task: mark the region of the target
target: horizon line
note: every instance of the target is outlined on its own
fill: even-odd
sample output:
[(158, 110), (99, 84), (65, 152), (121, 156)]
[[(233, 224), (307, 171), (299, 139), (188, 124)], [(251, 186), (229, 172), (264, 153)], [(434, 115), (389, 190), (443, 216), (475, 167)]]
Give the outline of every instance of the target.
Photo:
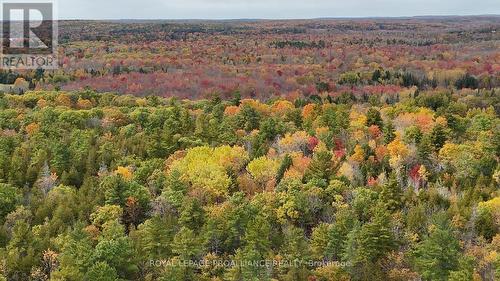
[(500, 17), (500, 14), (462, 14), (464, 15), (456, 14), (435, 14), (437, 15), (427, 14), (429, 15), (395, 16), (342, 16), (338, 17), (336, 16), (332, 17), (288, 18), (250, 18), (252, 17), (244, 18), (154, 18), (150, 19), (144, 18), (60, 18), (59, 21), (276, 21), (299, 20), (342, 20), (375, 19), (408, 19), (431, 18), (437, 18), (441, 17), (446, 18), (485, 17)]

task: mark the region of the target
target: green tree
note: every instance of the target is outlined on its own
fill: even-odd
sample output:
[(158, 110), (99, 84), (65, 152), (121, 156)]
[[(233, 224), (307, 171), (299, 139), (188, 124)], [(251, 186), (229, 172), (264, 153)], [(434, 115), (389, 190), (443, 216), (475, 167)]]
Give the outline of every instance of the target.
[(119, 279), (116, 270), (105, 262), (97, 262), (96, 264), (92, 265), (86, 273), (85, 272), (84, 280), (101, 281), (118, 281)]
[(304, 175), (304, 181), (308, 182), (314, 179), (319, 180), (323, 180), (327, 184), (330, 180), (333, 173), (333, 165), (332, 158), (333, 156), (331, 152), (326, 150), (320, 150), (314, 154), (312, 161)]
[(271, 244), (270, 242), (271, 226), (265, 217), (259, 214), (253, 221), (249, 222), (244, 239), (245, 245), (236, 252), (235, 260), (238, 262), (238, 266), (232, 269), (229, 273), (232, 280), (237, 280), (242, 278), (244, 280), (270, 280), (270, 275), (268, 269), (262, 266), (261, 261), (268, 259), (271, 253)]
[(363, 225), (358, 225), (349, 233), (344, 254), (344, 260), (352, 262), (352, 267), (351, 272), (356, 279), (363, 280), (371, 280), (381, 278), (376, 276), (383, 276), (382, 270), (379, 263), (381, 259), (387, 255), (391, 251), (396, 249), (397, 244), (392, 229), (391, 217), (385, 210), (379, 209), (375, 214), (371, 221)]
[(252, 107), (248, 105), (244, 105), (241, 110), (241, 111), (238, 116), (240, 127), (244, 129), (248, 132), (249, 132), (258, 128), (260, 123), (261, 117), (257, 111)]
[(460, 251), (460, 247), (458, 241), (453, 235), (449, 227), (438, 224), (423, 241), (419, 243), (413, 252), (412, 255), (414, 259), (414, 267), (422, 276), (426, 280), (448, 280), (450, 272), (457, 269), (459, 264), (458, 261)]
[(327, 251), (330, 240), (329, 234), (331, 226), (328, 224), (323, 223), (313, 228), (311, 237), (310, 248), (312, 253), (312, 257), (316, 260), (325, 260), (328, 255)]
[(172, 256), (172, 249), (171, 245), (173, 240), (176, 221), (168, 217), (163, 218), (159, 216), (154, 216), (140, 225), (134, 236), (138, 239), (136, 248), (142, 253), (141, 258), (147, 261), (150, 260), (157, 260), (169, 258)]
[(387, 122), (383, 128), (384, 142), (386, 144), (388, 144), (392, 142), (395, 138), (396, 137), (395, 132), (395, 128), (392, 122), (390, 121), (388, 122)]
[(402, 199), (402, 190), (399, 185), (396, 179), (396, 175), (391, 175), (388, 182), (383, 185), (380, 194), (379, 198), (380, 203), (384, 205), (388, 210), (393, 211), (399, 210), (403, 204)]
[(181, 175), (176, 169), (168, 175), (162, 195), (164, 197), (165, 197), (170, 204), (179, 209), (182, 205), (184, 201), (184, 197), (187, 193), (188, 187), (181, 179)]
[(19, 202), (21, 198), (21, 195), (18, 189), (10, 185), (2, 183), (0, 183), (0, 222), (3, 222), (6, 215), (15, 210), (16, 206)]
[(431, 133), (431, 141), (434, 147), (435, 151), (439, 151), (444, 145), (448, 139), (446, 128), (443, 125), (437, 124), (433, 129)]
[(356, 218), (354, 213), (351, 209), (343, 208), (337, 211), (335, 222), (331, 226), (328, 235), (329, 239), (327, 248), (326, 257), (329, 260), (343, 261), (343, 254), (345, 251), (346, 243), (348, 239), (348, 235), (355, 226), (356, 224)]
[(9, 242), (6, 248), (5, 262), (7, 279), (12, 280), (29, 280), (29, 275), (32, 267), (37, 264), (37, 257), (38, 253), (35, 248), (35, 240), (30, 226), (28, 222), (24, 220), (21, 220), (16, 222), (12, 230), (12, 234)]
[(307, 268), (307, 263), (310, 259), (310, 250), (306, 239), (304, 233), (303, 229), (292, 226), (287, 226), (284, 231), (284, 241), (280, 253), (286, 261), (290, 262), (291, 266), (282, 270), (284, 271), (281, 275), (282, 280), (291, 281), (298, 281), (307, 280), (309, 275), (309, 271)]
[(174, 237), (173, 241), (172, 246), (173, 253), (178, 255), (182, 262), (183, 261), (195, 260), (201, 256), (203, 250), (202, 247), (202, 242), (200, 238), (196, 235), (194, 231), (186, 227), (182, 227)]
[(459, 259), (459, 266), (457, 270), (453, 271), (450, 272), (448, 280), (451, 281), (465, 281), (474, 280), (474, 262), (473, 258), (469, 257), (463, 257)]
[(205, 214), (202, 208), (201, 204), (198, 199), (194, 198), (188, 198), (184, 201), (179, 218), (179, 223), (181, 227), (185, 227), (190, 229), (198, 233), (204, 223), (205, 219)]
[(82, 224), (78, 223), (69, 233), (61, 235), (56, 239), (60, 254), (58, 259), (59, 261), (59, 266), (57, 270), (53, 272), (51, 277), (55, 280), (67, 280), (71, 281), (84, 280), (84, 276), (88, 269), (92, 264), (92, 257), (94, 249), (92, 240), (88, 233), (83, 228)]
[(121, 278), (125, 278), (133, 276), (138, 270), (135, 261), (133, 246), (132, 241), (129, 237), (125, 235), (124, 227), (116, 220), (115, 220), (104, 223), (103, 230), (92, 256), (92, 263), (105, 262), (110, 266), (115, 269)]
[(377, 125), (379, 128), (383, 128), (383, 123), (381, 115), (379, 111), (374, 108), (370, 108), (367, 113), (367, 126)]
[(276, 183), (279, 184), (283, 178), (285, 173), (293, 164), (293, 160), (291, 156), (287, 154), (282, 161), (277, 173), (276, 179)]

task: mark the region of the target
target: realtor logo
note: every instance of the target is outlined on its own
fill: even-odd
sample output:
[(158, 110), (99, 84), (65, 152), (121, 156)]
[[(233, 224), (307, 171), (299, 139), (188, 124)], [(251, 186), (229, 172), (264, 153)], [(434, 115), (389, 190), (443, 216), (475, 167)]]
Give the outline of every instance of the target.
[(54, 2), (49, 0), (41, 2), (36, 2), (22, 2), (6, 1), (2, 3), (2, 48), (1, 68), (14, 69), (36, 69), (40, 68), (49, 69), (53, 69), (57, 67), (57, 23), (55, 16)]

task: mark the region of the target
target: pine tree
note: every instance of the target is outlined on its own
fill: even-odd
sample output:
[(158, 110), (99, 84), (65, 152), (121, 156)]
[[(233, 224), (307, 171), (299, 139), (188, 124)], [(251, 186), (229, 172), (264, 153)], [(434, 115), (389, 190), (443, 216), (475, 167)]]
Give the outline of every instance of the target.
[(305, 181), (308, 182), (314, 179), (323, 180), (328, 183), (333, 173), (332, 153), (326, 150), (322, 150), (315, 153), (312, 161), (305, 173), (304, 178)]
[(106, 281), (118, 281), (119, 279), (116, 270), (105, 262), (97, 262), (89, 268), (89, 269), (85, 274), (84, 280)]
[(417, 145), (417, 154), (419, 161), (423, 162), (425, 163), (429, 161), (429, 158), (432, 154), (434, 149), (433, 146), (432, 141), (430, 136), (426, 135), (425, 135)]
[(294, 226), (286, 226), (286, 229), (284, 231), (284, 243), (280, 253), (286, 261), (290, 262), (291, 266), (285, 270), (285, 272), (281, 275), (281, 279), (286, 281), (303, 280), (307, 280), (309, 272), (306, 266), (308, 261), (310, 260), (310, 254), (307, 242), (303, 230)]
[(286, 171), (292, 166), (293, 162), (293, 161), (290, 155), (287, 154), (282, 161), (282, 162), (278, 170), (276, 178), (276, 184), (279, 184), (283, 178)]
[(184, 197), (188, 191), (188, 187), (180, 180), (181, 174), (177, 170), (173, 170), (167, 178), (162, 196), (166, 198), (168, 202), (174, 206), (174, 207), (179, 208), (183, 205)]
[(134, 234), (139, 239), (138, 243), (140, 246), (140, 250), (143, 254), (142, 256), (150, 260), (166, 259), (172, 256), (171, 244), (174, 236), (174, 221), (168, 218), (162, 218), (158, 216), (154, 216), (153, 218), (149, 219), (139, 226), (138, 232)]
[(398, 210), (402, 205), (402, 190), (400, 187), (394, 174), (391, 174), (389, 181), (383, 185), (380, 195), (379, 199), (381, 204), (385, 206), (387, 210), (394, 211)]
[(368, 127), (374, 125), (379, 126), (377, 127), (381, 128), (383, 127), (383, 123), (381, 115), (379, 111), (374, 108), (370, 108), (367, 113), (367, 125)]
[(186, 227), (182, 227), (175, 236), (173, 241), (172, 246), (173, 253), (178, 255), (180, 259), (184, 261), (193, 260), (201, 256), (202, 250), (202, 244), (200, 238), (196, 235), (194, 231)]
[(435, 151), (439, 151), (444, 145), (448, 139), (447, 134), (445, 127), (439, 124), (437, 124), (433, 129), (431, 133), (431, 141), (434, 147)]
[(357, 225), (348, 235), (343, 259), (352, 263), (351, 272), (356, 280), (378, 280), (383, 274), (379, 264), (380, 260), (397, 247), (391, 224), (391, 218), (387, 211), (379, 208), (371, 221), (363, 225)]
[(37, 264), (37, 253), (34, 246), (35, 240), (29, 224), (27, 221), (22, 220), (16, 222), (12, 230), (11, 238), (6, 248), (6, 254), (4, 258), (6, 274), (9, 280), (29, 280), (29, 275), (31, 268)]
[(384, 143), (387, 144), (391, 143), (395, 138), (396, 137), (395, 132), (395, 128), (392, 122), (390, 120), (388, 123), (387, 122), (383, 128), (384, 139)]
[(450, 271), (458, 269), (458, 260), (460, 247), (458, 241), (453, 235), (449, 227), (441, 225), (437, 225), (430, 233), (428, 237), (420, 243), (416, 247), (412, 254), (414, 259), (413, 263), (415, 268), (422, 276), (426, 280), (447, 280), (450, 272)]
[(271, 251), (270, 234), (271, 236), (271, 226), (267, 219), (261, 215), (257, 215), (253, 221), (250, 221), (247, 227), (244, 240), (246, 245), (237, 251), (235, 259), (239, 264), (237, 267), (230, 271), (229, 275), (233, 278), (231, 279), (237, 281), (238, 277), (244, 280), (270, 280), (270, 275), (268, 270), (265, 266), (261, 266), (261, 261), (267, 260), (270, 255)]
[(10, 185), (2, 183), (0, 183), (0, 223), (3, 223), (5, 216), (14, 210), (15, 210), (16, 206), (20, 201), (21, 197), (21, 195), (20, 191), (16, 188)]

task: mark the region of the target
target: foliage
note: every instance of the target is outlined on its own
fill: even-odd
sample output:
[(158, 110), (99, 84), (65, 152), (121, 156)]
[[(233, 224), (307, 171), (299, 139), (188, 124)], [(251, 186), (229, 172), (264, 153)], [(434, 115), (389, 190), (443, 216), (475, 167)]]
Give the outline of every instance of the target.
[(0, 93), (0, 280), (281, 280), (497, 280), (499, 275), (500, 229), (499, 199), (500, 169), (499, 69), (498, 62), (498, 34), (493, 32), (498, 20), (490, 16), (459, 18), (411, 19), (338, 20), (191, 22), (93, 22), (61, 21), (60, 70), (0, 71), (0, 82), (29, 88), (21, 94)]

